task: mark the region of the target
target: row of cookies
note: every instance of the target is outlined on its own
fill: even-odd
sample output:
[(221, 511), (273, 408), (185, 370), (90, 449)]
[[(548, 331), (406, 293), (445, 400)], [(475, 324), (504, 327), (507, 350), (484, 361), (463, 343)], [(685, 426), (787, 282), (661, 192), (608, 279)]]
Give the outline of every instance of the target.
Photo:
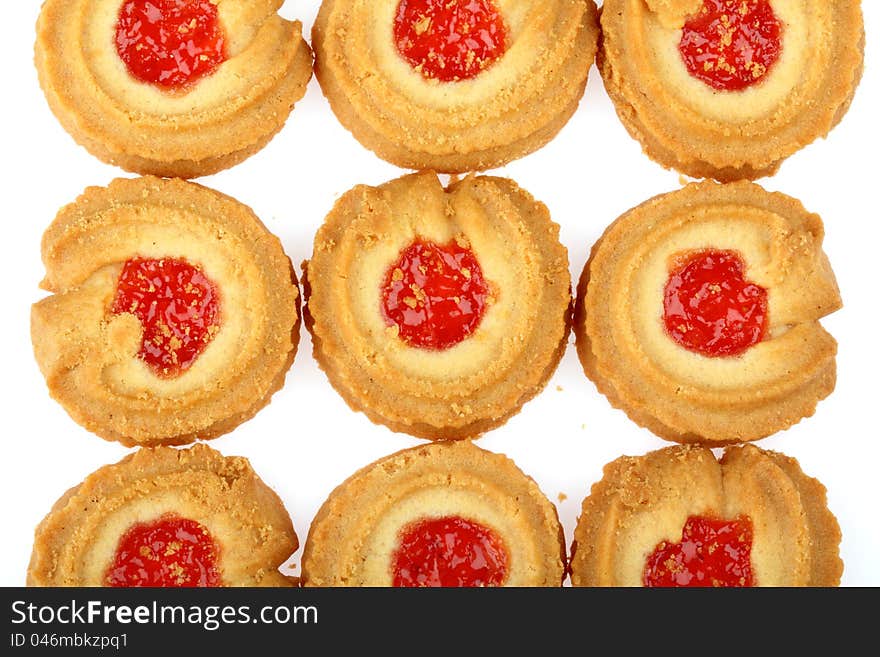
[(592, 0), (323, 0), (312, 30), (312, 50), (302, 37), (302, 24), (279, 17), (280, 0), (45, 0), (39, 19), (35, 58), (41, 85), (56, 116), (72, 136), (98, 158), (137, 173), (192, 178), (228, 168), (262, 149), (283, 126), (314, 72), (335, 114), (361, 143), (397, 166), (453, 173), (492, 169), (536, 150), (555, 137), (579, 106), (594, 61), (623, 124), (655, 161), (693, 176), (728, 181), (772, 175), (784, 159), (834, 128), (848, 109), (863, 71), (864, 31), (860, 0), (605, 0), (601, 14)]
[(44, 288), (52, 293), (32, 307), (32, 338), (35, 354), (51, 393), (77, 422), (103, 437), (138, 446), (175, 445), (219, 436), (254, 415), (282, 385), (297, 349), (301, 315), (312, 336), (315, 357), (331, 383), (352, 408), (391, 429), (434, 440), (473, 438), (502, 424), (545, 386), (565, 351), (572, 325), (584, 370), (613, 404), (664, 439), (718, 445), (757, 440), (808, 417), (834, 387), (836, 343), (818, 321), (841, 306), (840, 294), (822, 245), (823, 223), (796, 200), (749, 183), (698, 183), (643, 203), (616, 220), (594, 246), (573, 301), (567, 253), (546, 207), (507, 178), (469, 176), (444, 187), (433, 172), (408, 175), (378, 187), (358, 186), (340, 198), (317, 233), (312, 258), (303, 265), (303, 309), (296, 276), (281, 244), (246, 206), (213, 190), (177, 179), (118, 179), (105, 188), (89, 188), (78, 200), (62, 209), (43, 237)]
[(678, 446), (612, 461), (585, 500), (569, 551), (555, 508), (535, 482), (507, 458), (464, 441), (434, 443), (397, 452), (358, 470), (332, 492), (311, 523), (303, 553), (301, 578), (283, 575), (280, 568), (299, 547), (297, 534), (280, 498), (258, 477), (244, 457), (225, 457), (201, 443), (189, 449), (142, 448), (118, 463), (101, 468), (63, 495), (37, 529), (27, 580), (31, 586), (398, 586), (561, 586), (569, 573), (574, 586), (837, 586), (843, 569), (838, 550), (841, 530), (826, 505), (824, 486), (804, 474), (794, 459), (749, 445), (728, 448), (719, 461), (706, 447)]
[[(573, 319), (567, 254), (545, 208), (507, 179), (470, 177), (445, 189), (427, 172), (344, 195), (318, 233), (313, 258), (303, 265), (306, 320), (321, 368), (349, 405), (393, 429), (432, 439), (470, 438), (501, 424), (546, 384), (565, 348), (572, 324), (584, 369), (613, 404), (665, 439), (720, 445), (762, 438), (807, 416), (834, 385), (834, 341), (817, 322), (841, 303), (822, 245), (822, 223), (794, 200), (750, 185), (698, 184), (638, 206), (608, 228), (583, 272)], [(774, 0), (607, 0), (600, 20), (592, 0), (542, 2), (325, 0), (313, 30), (316, 75), (338, 119), (366, 146), (397, 165), (456, 173), (494, 167), (536, 150), (556, 135), (578, 106), (594, 56), (622, 122), (653, 159), (686, 173), (726, 181), (772, 174), (786, 156), (828, 132), (845, 114), (861, 75), (863, 35), (859, 2), (791, 3)], [(33, 308), (34, 349), (52, 393), (79, 422), (103, 436), (132, 445), (181, 444), (227, 432), (257, 412), (280, 386), (296, 352), (300, 319), (298, 282), (280, 244), (244, 205), (188, 183), (149, 178), (92, 190), (61, 212), (44, 237), (45, 287), (55, 294)], [(191, 178), (234, 165), (262, 148), (282, 126), (312, 74), (312, 56), (297, 24), (278, 17), (279, 1), (47, 0), (39, 17), (36, 63), (49, 104), (67, 130), (96, 156), (138, 172)], [(839, 580), (838, 529), (824, 506), (824, 491), (789, 460), (750, 447), (731, 451), (730, 461), (762, 475), (753, 480), (696, 447), (614, 464), (585, 504), (571, 562), (573, 583), (679, 583), (693, 572), (676, 560), (696, 549), (700, 562), (720, 544), (741, 557), (730, 583), (834, 584)], [(211, 583), (280, 583), (276, 561), (297, 542), (283, 509), (243, 463), (231, 464), (202, 446), (180, 451), (155, 450), (159, 463), (214, 462), (226, 487), (241, 479), (258, 492), (247, 508), (218, 504), (234, 521), (175, 516), (174, 495), (138, 502), (135, 516), (112, 515), (111, 530), (102, 532), (100, 511), (80, 530), (67, 514), (83, 502), (73, 490), (58, 505), (67, 553), (52, 550), (51, 515), (38, 531), (36, 550), (56, 569), (90, 563), (92, 583), (125, 583), (129, 573), (164, 573), (165, 564), (143, 562), (145, 546), (165, 545), (177, 585), (189, 559)], [(342, 487), (317, 517), (304, 566), (306, 583), (387, 582), (389, 547), (399, 543), (392, 581), (426, 583), (404, 560), (437, 560), (431, 545), (465, 536), (464, 550), (497, 567), (475, 583), (548, 583), (520, 577), (567, 558), (556, 520), (560, 559), (486, 511), (488, 503), (446, 490), (424, 494), (425, 507), (379, 522), (387, 531), (367, 538), (358, 522), (338, 524), (351, 504)], [(628, 513), (676, 486), (707, 488), (687, 510), (662, 511), (664, 533), (644, 532), (658, 520)], [(253, 553), (268, 564), (218, 565), (216, 538), (233, 525), (256, 541), (219, 554)], [(334, 547), (343, 531), (384, 550), (366, 573)], [(163, 482), (165, 470), (144, 450), (131, 457), (141, 481)], [(473, 447), (468, 444), (453, 460), (440, 460), (448, 485)], [(84, 561), (75, 547), (98, 537), (101, 558)], [(648, 552), (600, 548), (622, 534)], [(216, 485), (188, 487), (186, 499), (204, 499)], [(117, 503), (103, 493), (88, 498), (99, 507)], [(644, 466), (666, 461), (685, 465), (679, 470)], [(380, 480), (399, 468), (390, 461), (379, 468)], [(657, 567), (638, 569), (647, 552)], [(666, 544), (680, 533), (685, 550)], [(529, 560), (516, 543), (533, 546)]]

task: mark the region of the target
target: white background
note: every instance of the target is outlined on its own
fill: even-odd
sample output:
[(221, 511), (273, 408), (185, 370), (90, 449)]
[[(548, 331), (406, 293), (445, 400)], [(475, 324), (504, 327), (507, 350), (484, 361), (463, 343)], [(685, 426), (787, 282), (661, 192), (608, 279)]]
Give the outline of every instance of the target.
[[(4, 1), (4, 28), (0, 46), (3, 66), (2, 143), (3, 236), (0, 240), (2, 296), (0, 391), (3, 412), (0, 495), (4, 516), (0, 533), (0, 586), (23, 585), (35, 527), (60, 495), (98, 467), (120, 460), (129, 450), (80, 429), (50, 397), (33, 358), (29, 333), (29, 306), (44, 294), (37, 287), (44, 273), (39, 251), (41, 235), (60, 207), (74, 200), (87, 185), (103, 185), (126, 172), (103, 164), (74, 143), (51, 114), (39, 88), (32, 60), (38, 0)], [(805, 472), (827, 485), (829, 505), (842, 526), (843, 585), (880, 586), (880, 526), (878, 522), (880, 445), (878, 421), (880, 214), (878, 207), (878, 121), (880, 114), (880, 1), (863, 2), (868, 36), (865, 76), (849, 113), (831, 135), (792, 156), (775, 177), (760, 181), (764, 187), (793, 195), (824, 218), (827, 233), (825, 247), (838, 278), (846, 307), (823, 322), (840, 343), (837, 389), (808, 420), (757, 444), (798, 458)], [(302, 543), (314, 514), (331, 490), (355, 470), (393, 451), (420, 444), (419, 440), (374, 425), (344, 404), (315, 365), (305, 330), (285, 386), (256, 417), (210, 445), (226, 454), (248, 456), (258, 474), (281, 495)], [(651, 162), (621, 126), (594, 67), (585, 96), (574, 118), (547, 147), (494, 173), (511, 177), (548, 206), (569, 252), (573, 280), (577, 280), (593, 242), (616, 216), (656, 194), (680, 188), (679, 176)], [(248, 203), (281, 240), (296, 266), (311, 255), (313, 235), (338, 196), (358, 183), (380, 184), (404, 173), (360, 146), (338, 123), (313, 78), (306, 96), (297, 106), (284, 129), (265, 149), (235, 168), (198, 181)], [(606, 463), (623, 454), (640, 454), (669, 444), (638, 427), (606, 401), (584, 375), (572, 344), (546, 389), (507, 424), (477, 441), (481, 447), (508, 454), (556, 503), (570, 543), (582, 500)], [(289, 0), (281, 13), (303, 20), (307, 36), (320, 2)], [(300, 549), (290, 563), (298, 566)]]

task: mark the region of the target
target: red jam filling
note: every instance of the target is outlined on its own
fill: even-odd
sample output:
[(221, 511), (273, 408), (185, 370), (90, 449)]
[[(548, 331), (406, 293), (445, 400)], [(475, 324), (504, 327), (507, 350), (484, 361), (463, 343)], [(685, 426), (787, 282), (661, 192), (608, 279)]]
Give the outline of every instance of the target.
[(128, 313), (135, 315), (144, 327), (139, 357), (158, 375), (164, 377), (175, 377), (190, 367), (217, 333), (220, 319), (219, 297), (215, 286), (200, 270), (183, 260), (173, 259), (152, 260), (136, 258), (126, 262), (119, 277), (116, 294), (111, 310), (113, 314)]
[(773, 11), (769, 0), (704, 0), (701, 11), (685, 23), (679, 47), (680, 52), (691, 75), (718, 90), (731, 91), (741, 90), (762, 80), (778, 59), (782, 48), (781, 40), (782, 26)]
[(178, 90), (211, 73), (226, 60), (225, 37), (218, 18), (217, 5), (208, 0), (126, 0), (122, 5), (116, 27), (116, 49), (131, 75), (139, 80), (171, 90)]
[(399, 539), (399, 546), (392, 559), (393, 585), (397, 587), (476, 587), (499, 586), (505, 581), (508, 570), (508, 556), (502, 541), (493, 531), (480, 524), (455, 516), (433, 519), (427, 519), (415, 522), (404, 528)]
[(648, 587), (754, 587), (750, 558), (753, 536), (751, 520), (747, 517), (739, 517), (731, 521), (692, 516), (687, 521), (682, 531), (681, 543), (660, 542), (647, 559), (643, 577), (643, 584)]
[(506, 49), (507, 35), (502, 16), (491, 0), (400, 0), (394, 23), (394, 37), (399, 53), (426, 78), (447, 82), (473, 78), (501, 57)]
[(764, 288), (746, 281), (744, 275), (745, 266), (740, 255), (731, 251), (706, 250), (691, 254), (682, 259), (672, 270), (665, 289), (663, 318), (667, 332), (677, 344), (708, 357), (737, 356), (765, 338), (768, 315), (767, 293)]
[(467, 338), (476, 328), (481, 320), (490, 293), (489, 286), (472, 251), (457, 241), (441, 246), (429, 241), (418, 239), (401, 252), (396, 263), (389, 268), (382, 289), (382, 309), (389, 326), (397, 325), (400, 337), (410, 346), (441, 350), (455, 345)]
[(124, 533), (119, 542), (113, 562), (105, 577), (105, 585), (115, 587), (217, 587), (222, 585), (218, 567), (218, 549), (208, 530), (197, 522), (169, 514), (151, 522), (135, 524)]

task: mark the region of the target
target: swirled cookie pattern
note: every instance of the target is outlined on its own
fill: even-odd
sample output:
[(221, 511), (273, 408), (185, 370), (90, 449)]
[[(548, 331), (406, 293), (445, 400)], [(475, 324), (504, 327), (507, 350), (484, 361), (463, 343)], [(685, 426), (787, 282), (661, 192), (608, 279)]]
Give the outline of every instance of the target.
[(359, 470), (334, 490), (315, 516), (303, 553), (302, 584), (308, 586), (560, 586), (565, 573), (565, 548), (563, 534), (555, 508), (535, 482), (506, 457), (483, 450), (466, 441), (454, 443), (437, 443), (397, 452)]
[(566, 251), (545, 206), (505, 178), (469, 177), (444, 188), (434, 172), (409, 175), (378, 187), (358, 186), (340, 198), (317, 234), (312, 259), (304, 264), (305, 318), (313, 337), (314, 355), (332, 383), (351, 406), (392, 429), (431, 439), (471, 438), (503, 423), (544, 386), (564, 351), (569, 324), (570, 280)]
[(226, 457), (204, 445), (197, 445), (189, 449), (179, 450), (165, 447), (141, 449), (113, 465), (102, 467), (63, 495), (36, 529), (34, 547), (27, 575), (28, 586), (291, 586), (293, 582), (278, 569), (299, 546), (290, 517), (278, 496), (256, 474), (245, 457)]
[[(536, 150), (553, 138), (574, 112), (582, 96), (595, 53), (598, 36), (597, 10), (592, 0), (448, 2), (403, 0), (324, 0), (313, 29), (316, 75), (338, 119), (360, 142), (386, 160), (403, 167), (451, 172), (465, 172), (496, 167)], [(467, 53), (461, 50), (462, 43), (469, 43)], [(435, 30), (443, 33), (432, 40)]]
[(598, 62), (606, 87), (626, 128), (653, 160), (694, 177), (710, 177), (724, 182), (772, 175), (786, 158), (831, 130), (843, 117), (852, 101), (863, 70), (864, 30), (859, 0), (785, 0), (607, 0), (602, 13), (602, 39)]
[(603, 479), (595, 484), (584, 502), (574, 535), (571, 559), (571, 573), (573, 586), (838, 586), (844, 566), (839, 555), (840, 527), (827, 505), (825, 486), (803, 472), (796, 459), (748, 445), (728, 448), (718, 461), (708, 447), (676, 446), (635, 457), (622, 457), (605, 466)]
[[(818, 321), (841, 306), (839, 290), (822, 245), (824, 231), (820, 217), (807, 212), (799, 201), (746, 182), (723, 185), (705, 181), (648, 201), (618, 218), (597, 242), (581, 278), (574, 322), (578, 352), (586, 373), (615, 406), (624, 409), (631, 418), (667, 440), (719, 444), (755, 440), (786, 428), (814, 412), (817, 402), (834, 390), (836, 343)], [(726, 269), (734, 277), (711, 280), (711, 268)], [(722, 335), (715, 321), (721, 314), (728, 335)], [(689, 341), (700, 331), (703, 348)], [(691, 318), (673, 313), (697, 311)], [(689, 265), (705, 271), (687, 273)]]
[[(206, 5), (217, 17), (177, 16), (178, 3), (154, 2), (142, 9), (147, 15), (165, 11), (170, 24), (166, 32), (176, 37), (151, 57), (140, 55), (160, 41), (159, 27), (154, 34), (131, 31), (149, 29), (143, 17), (127, 15), (140, 0), (46, 0), (39, 16), (35, 59), (40, 82), (52, 110), (69, 133), (98, 158), (137, 173), (190, 178), (210, 174), (237, 164), (262, 148), (282, 128), (295, 103), (303, 96), (312, 71), (312, 53), (301, 35), (301, 23), (284, 20), (277, 13), (283, 0), (214, 0)], [(198, 40), (209, 30), (215, 30), (213, 50)]]
[(290, 263), (281, 246), (249, 208), (224, 195), (190, 182), (150, 178), (116, 180), (105, 188), (90, 188), (74, 203), (62, 209), (43, 237), (43, 256), (47, 274), (41, 286), (53, 293), (32, 308), (32, 339), (36, 357), (51, 393), (77, 422), (101, 436), (130, 445), (180, 444), (223, 434), (258, 412), (281, 386), (296, 351), (299, 331), (298, 286)]

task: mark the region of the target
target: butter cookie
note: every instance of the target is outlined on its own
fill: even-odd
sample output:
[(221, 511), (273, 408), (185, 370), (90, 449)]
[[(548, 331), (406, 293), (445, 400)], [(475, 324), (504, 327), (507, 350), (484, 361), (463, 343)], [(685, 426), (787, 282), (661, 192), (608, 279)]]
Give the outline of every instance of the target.
[(102, 467), (63, 495), (36, 529), (34, 547), (27, 575), (28, 586), (186, 587), (291, 586), (294, 582), (279, 571), (279, 567), (298, 549), (298, 540), (288, 513), (280, 499), (255, 473), (245, 457), (225, 457), (203, 444), (182, 450), (165, 447), (141, 449), (113, 465)]
[(835, 384), (837, 343), (818, 321), (842, 306), (837, 284), (822, 245), (824, 234), (821, 218), (806, 211), (800, 201), (744, 181), (723, 185), (708, 180), (650, 200), (617, 218), (595, 245), (580, 281), (574, 323), (578, 354), (587, 374), (616, 407), (623, 409), (635, 421), (669, 441), (723, 444), (759, 439), (786, 428), (814, 412), (817, 402), (830, 394)]
[(537, 485), (507, 457), (480, 449), (468, 441), (452, 443), (437, 443), (400, 451), (359, 470), (334, 490), (318, 512), (310, 528), (302, 558), (302, 582), (304, 586), (395, 586), (399, 587), (560, 586), (565, 573), (565, 549), (563, 533), (554, 505), (546, 498)]
[(825, 486), (804, 474), (796, 459), (750, 445), (727, 448), (719, 461), (707, 447), (674, 446), (637, 457), (622, 457), (605, 466), (603, 479), (595, 484), (583, 504), (572, 546), (571, 573), (573, 586), (745, 587), (838, 586), (844, 567), (839, 555), (841, 533), (836, 519), (827, 506)]
[(53, 112), (74, 139), (101, 160), (137, 173), (186, 178), (208, 175), (237, 164), (264, 147), (283, 126), (295, 104), (304, 94), (312, 72), (312, 53), (301, 35), (301, 23), (284, 20), (277, 13), (284, 0), (45, 0), (38, 22), (35, 61), (41, 85)]
[(559, 226), (551, 221), (547, 208), (508, 179), (471, 176), (444, 188), (433, 172), (409, 175), (378, 187), (358, 186), (340, 198), (316, 236), (312, 259), (304, 264), (305, 323), (313, 335), (314, 355), (330, 381), (351, 407), (394, 430), (429, 439), (471, 438), (500, 425), (543, 388), (563, 355), (569, 330), (571, 296), (567, 252), (559, 241)]
[(602, 35), (598, 64), (607, 90), (625, 127), (654, 161), (694, 177), (711, 177), (723, 182), (773, 175), (783, 160), (819, 137), (824, 137), (842, 119), (852, 101), (862, 73), (864, 54), (864, 30), (860, 0), (605, 0), (601, 19)]
[(598, 15), (592, 0), (324, 0), (312, 31), (316, 76), (338, 120), (365, 146), (396, 166), (453, 173), (494, 168), (541, 148), (558, 133), (578, 107), (595, 55), (598, 37)]
[(297, 280), (281, 244), (246, 206), (213, 190), (180, 179), (118, 179), (105, 188), (90, 188), (74, 203), (62, 209), (43, 237), (42, 252), (47, 274), (41, 286), (53, 294), (33, 305), (31, 327), (33, 350), (50, 392), (77, 422), (100, 436), (129, 445), (179, 444), (219, 436), (254, 415), (283, 383), (297, 349), (300, 317)]

